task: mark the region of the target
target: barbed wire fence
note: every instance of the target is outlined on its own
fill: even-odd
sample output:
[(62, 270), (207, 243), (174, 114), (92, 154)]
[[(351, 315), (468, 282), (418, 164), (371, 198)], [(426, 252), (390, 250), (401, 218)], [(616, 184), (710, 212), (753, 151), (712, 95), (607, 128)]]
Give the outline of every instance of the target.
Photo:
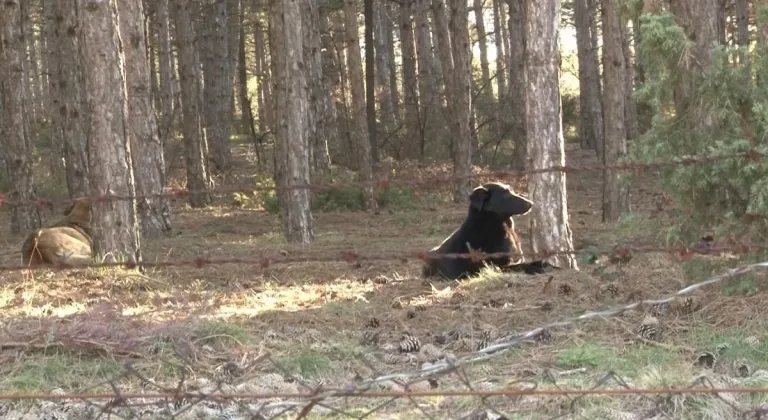
[[(460, 418), (474, 420), (520, 418), (587, 418), (595, 414), (595, 410), (587, 412), (578, 404), (591, 396), (634, 396), (625, 409), (606, 407), (602, 412), (603, 418), (657, 419), (670, 417), (679, 407), (676, 398), (703, 394), (715, 398), (725, 418), (759, 419), (768, 416), (768, 403), (748, 403), (735, 396), (768, 394), (768, 369), (737, 375), (701, 374), (684, 387), (642, 388), (613, 371), (604, 372), (594, 379), (589, 387), (573, 387), (568, 380), (568, 376), (585, 373), (583, 369), (568, 371), (546, 370), (515, 379), (502, 374), (488, 372), (480, 379), (472, 377), (472, 368), (492, 360), (514, 348), (545, 340), (552, 330), (590, 321), (603, 321), (630, 311), (665, 305), (701, 289), (729, 279), (768, 268), (767, 261), (741, 266), (683, 288), (672, 294), (654, 299), (647, 299), (567, 317), (523, 331), (509, 331), (473, 350), (458, 356), (431, 343), (421, 345), (418, 351), (357, 354), (355, 374), (341, 381), (310, 380), (294, 374), (271, 353), (261, 349), (248, 360), (226, 361), (209, 374), (181, 344), (172, 344), (171, 357), (155, 356), (164, 364), (177, 370), (181, 377), (175, 385), (159, 383), (135, 367), (130, 359), (123, 365), (119, 374), (106, 381), (69, 392), (59, 389), (43, 394), (0, 394), (0, 415), (21, 418), (213, 418), (269, 419), (276, 418), (390, 418), (393, 409), (409, 418)], [(522, 255), (518, 253), (486, 253), (475, 251), (464, 254), (434, 255), (428, 252), (406, 252), (377, 255), (363, 255), (349, 250), (334, 255), (318, 257), (197, 258), (175, 261), (100, 263), (52, 267), (29, 267), (22, 265), (1, 265), (0, 272), (44, 269), (68, 270), (104, 267), (202, 267), (227, 264), (242, 264), (265, 268), (278, 264), (339, 261), (351, 263), (380, 260), (424, 260), (430, 258), (478, 258)], [(559, 166), (528, 171), (492, 171), (473, 174), (472, 178), (508, 178), (545, 172), (562, 171), (566, 172), (615, 170), (639, 172), (672, 167), (704, 164), (726, 159), (759, 159), (764, 155), (754, 149), (746, 152), (715, 156), (692, 156), (664, 162)], [(762, 244), (738, 244), (697, 247), (667, 247), (651, 245), (626, 245), (617, 243), (595, 250), (565, 250), (523, 255), (534, 259), (566, 254), (602, 254), (623, 256), (651, 252), (667, 252), (683, 257), (724, 252), (743, 254), (768, 249)], [(446, 176), (429, 179), (295, 185), (288, 188), (324, 191), (335, 188), (439, 185), (452, 183), (464, 177)], [(160, 197), (184, 198), (191, 194), (249, 192), (275, 189), (263, 185), (207, 191), (171, 191), (150, 197), (112, 195), (95, 198), (96, 201)], [(0, 194), (0, 207), (35, 203), (40, 206), (72, 202), (77, 199), (15, 201)], [(273, 373), (246, 375), (248, 367), (268, 366)], [(392, 361), (415, 367), (387, 373)], [(39, 401), (40, 405), (19, 411), (25, 401)], [(128, 390), (127, 382), (140, 382), (140, 391)]]

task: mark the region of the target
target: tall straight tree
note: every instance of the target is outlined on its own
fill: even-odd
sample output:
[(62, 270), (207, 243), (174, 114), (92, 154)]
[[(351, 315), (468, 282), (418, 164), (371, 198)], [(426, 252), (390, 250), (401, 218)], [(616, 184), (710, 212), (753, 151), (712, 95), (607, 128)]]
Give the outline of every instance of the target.
[(472, 108), (471, 73), (471, 49), (468, 25), (468, 9), (466, 0), (450, 0), (450, 21), (451, 45), (454, 65), (453, 84), (452, 88), (454, 92), (454, 111), (453, 132), (457, 138), (454, 142), (454, 174), (460, 178), (454, 185), (453, 194), (453, 202), (465, 202), (472, 188), (472, 149), (471, 144), (472, 136), (470, 124)]
[(307, 118), (307, 138), (310, 143), (311, 165), (311, 172), (312, 176), (318, 175), (322, 177), (327, 174), (330, 169), (330, 157), (328, 145), (328, 138), (333, 135), (330, 126), (336, 123), (334, 115), (329, 112), (333, 105), (323, 76), (322, 49), (322, 43), (320, 35), (320, 22), (319, 5), (317, 0), (305, 0), (303, 10), (303, 27), (304, 46), (303, 51), (305, 56), (307, 88), (309, 92), (308, 97), (309, 104)]
[(156, 7), (156, 13), (157, 15), (153, 21), (155, 23), (158, 36), (158, 50), (160, 74), (160, 88), (161, 92), (160, 99), (161, 104), (160, 135), (161, 139), (166, 140), (172, 136), (167, 135), (172, 132), (175, 104), (174, 99), (175, 95), (171, 43), (169, 4), (169, 0), (157, 0)]
[(16, 233), (32, 231), (40, 226), (40, 214), (33, 200), (35, 196), (30, 145), (26, 133), (25, 109), (30, 105), (25, 103), (23, 87), (24, 74), (22, 64), (25, 57), (21, 23), (21, 13), (19, 1), (13, 0), (5, 0), (0, 10), (0, 76), (0, 111), (2, 115), (0, 122), (0, 131), (5, 152), (6, 171), (11, 183), (9, 198), (15, 202), (11, 214), (11, 232)]
[[(616, 164), (621, 156), (626, 155), (627, 146), (626, 142), (625, 109), (626, 66), (623, 47), (619, 9), (615, 0), (602, 0), (604, 86), (603, 90), (605, 109), (604, 129), (605, 137), (605, 144), (603, 162), (607, 166)], [(603, 209), (602, 220), (610, 222), (618, 221), (621, 215), (629, 210), (629, 198), (627, 188), (620, 183), (620, 172), (616, 170), (604, 169), (603, 196)]]
[[(565, 166), (565, 154), (562, 127), (562, 112), (559, 88), (559, 62), (558, 39), (561, 0), (526, 0), (525, 30), (527, 43), (526, 48), (527, 57), (524, 68), (525, 79), (526, 131), (531, 140), (528, 145), (529, 170), (539, 170), (556, 166)], [(531, 199), (535, 204), (532, 210), (530, 228), (533, 253), (573, 251), (572, 234), (568, 219), (566, 177), (565, 172), (556, 171), (528, 174), (528, 190)], [(570, 254), (553, 256), (550, 261), (561, 267), (577, 268), (576, 259)]]
[(411, 158), (416, 158), (417, 142), (419, 135), (419, 124), (418, 79), (416, 73), (416, 50), (414, 36), (412, 17), (413, 8), (413, 0), (406, 0), (400, 3), (399, 27), (401, 50), (402, 70), (403, 78), (402, 82), (404, 109), (403, 117), (405, 126), (404, 147), (406, 155)]
[(592, 149), (598, 152), (599, 157), (602, 157), (603, 130), (602, 105), (599, 90), (600, 77), (598, 69), (597, 46), (592, 44), (590, 10), (588, 0), (574, 0), (575, 6), (574, 14), (576, 30), (578, 61), (579, 90), (580, 110), (580, 119), (579, 132), (582, 149)]
[[(362, 73), (362, 61), (358, 33), (356, 0), (344, 0), (344, 6), (345, 28), (347, 44), (347, 63), (349, 74), (350, 89), (352, 94), (352, 117), (354, 121), (354, 130), (357, 146), (356, 157), (359, 164), (359, 172), (362, 182), (371, 182), (373, 178), (373, 170), (371, 152), (371, 145), (368, 134), (365, 107), (366, 105)], [(372, 185), (363, 189), (363, 197), (365, 210), (376, 210), (377, 204)]]
[(232, 104), (233, 88), (232, 84), (231, 59), (229, 52), (229, 37), (227, 0), (206, 0), (204, 4), (201, 37), (199, 45), (204, 77), (203, 92), (205, 117), (203, 121), (205, 125), (207, 143), (210, 150), (210, 158), (214, 171), (225, 172), (230, 169), (232, 160), (230, 145), (230, 136), (232, 113)]
[(54, 81), (57, 85), (61, 101), (57, 111), (61, 117), (63, 146), (66, 165), (66, 179), (70, 197), (83, 197), (88, 195), (90, 190), (88, 171), (89, 165), (86, 141), (86, 118), (88, 114), (84, 108), (84, 89), (81, 69), (79, 31), (77, 13), (77, 0), (53, 0), (55, 27), (54, 32), (58, 51), (56, 63), (52, 68)]
[(526, 130), (526, 95), (520, 94), (526, 90), (526, 83), (524, 75), (527, 41), (526, 20), (527, 16), (525, 12), (526, 6), (526, 0), (512, 0), (508, 1), (509, 9), (509, 20), (508, 24), (509, 42), (509, 95), (507, 99), (511, 121), (510, 131), (514, 142), (514, 148), (511, 165), (518, 170), (525, 168), (529, 136)]
[(88, 145), (90, 168), (90, 189), (92, 213), (93, 252), (105, 261), (118, 261), (141, 262), (140, 234), (136, 211), (136, 198), (98, 201), (97, 197), (109, 195), (132, 196), (136, 194), (130, 144), (126, 125), (128, 106), (126, 83), (123, 66), (124, 58), (122, 53), (124, 49), (118, 32), (117, 0), (102, 1), (78, 0), (78, 25), (80, 31), (81, 50), (85, 83), (88, 88), (86, 95), (89, 110)]
[(379, 159), (376, 123), (377, 123), (376, 114), (375, 75), (375, 55), (376, 51), (374, 41), (374, 9), (373, 0), (364, 0), (365, 38), (366, 51), (365, 56), (365, 75), (366, 97), (366, 113), (369, 139), (372, 157), (372, 161), (374, 165), (378, 164)]
[(310, 145), (307, 136), (307, 118), (309, 110), (306, 87), (307, 83), (306, 78), (303, 48), (303, 19), (301, 8), (298, 1), (270, 0), (270, 35), (274, 65), (277, 90), (276, 94), (276, 123), (278, 127), (276, 142), (280, 144), (276, 151), (275, 162), (280, 193), (284, 227), (287, 241), (306, 244), (314, 240), (313, 218), (310, 209), (310, 190), (293, 188), (297, 184), (306, 184), (310, 182)]
[(178, 68), (182, 108), (182, 135), (184, 140), (187, 188), (190, 193), (189, 198), (190, 207), (204, 207), (210, 203), (211, 197), (207, 192), (210, 182), (204, 147), (198, 93), (200, 89), (194, 45), (195, 36), (190, 9), (192, 5), (188, 0), (172, 0), (173, 13), (175, 18), (176, 41), (178, 58)]
[(137, 194), (143, 196), (137, 201), (141, 229), (144, 236), (154, 236), (167, 233), (171, 231), (170, 208), (167, 198), (161, 195), (165, 188), (165, 166), (163, 148), (159, 135), (150, 90), (150, 66), (145, 53), (146, 49), (145, 31), (142, 24), (144, 13), (142, 0), (118, 0), (120, 23), (119, 27), (122, 38), (132, 41), (124, 44), (123, 49), (125, 57), (125, 75), (127, 87), (128, 107), (129, 112), (126, 120), (135, 177)]

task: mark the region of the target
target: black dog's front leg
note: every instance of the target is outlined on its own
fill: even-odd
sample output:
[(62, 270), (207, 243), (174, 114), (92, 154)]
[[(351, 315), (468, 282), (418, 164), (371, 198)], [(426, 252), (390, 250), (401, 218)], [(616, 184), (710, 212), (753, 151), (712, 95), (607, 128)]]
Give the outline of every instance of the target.
[(545, 261), (541, 260), (537, 260), (532, 262), (508, 265), (505, 266), (501, 269), (506, 272), (522, 272), (529, 275), (542, 274), (546, 273), (552, 270), (560, 270), (561, 268), (553, 265)]

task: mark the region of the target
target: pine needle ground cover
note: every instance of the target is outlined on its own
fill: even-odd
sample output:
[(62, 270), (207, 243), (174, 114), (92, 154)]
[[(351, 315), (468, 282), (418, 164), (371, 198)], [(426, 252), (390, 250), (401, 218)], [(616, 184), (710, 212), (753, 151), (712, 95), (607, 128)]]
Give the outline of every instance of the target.
[[(581, 270), (534, 276), (507, 275), (491, 269), (461, 284), (422, 281), (417, 260), (313, 262), (265, 266), (233, 265), (149, 269), (143, 276), (114, 268), (64, 272), (3, 273), (0, 289), (0, 392), (101, 392), (160, 391), (147, 386), (147, 382), (174, 388), (183, 380), (185, 390), (197, 390), (221, 380), (223, 390), (237, 392), (301, 392), (320, 385), (338, 389), (384, 373), (416, 370), (447, 355), (462, 357), (501, 337), (589, 311), (660, 297), (760, 256), (698, 256), (684, 260), (678, 253), (639, 253), (623, 264), (611, 264), (602, 257), (579, 256)], [(413, 389), (434, 391), (522, 387), (586, 389), (601, 385), (612, 388), (689, 387), (703, 376), (711, 386), (768, 386), (764, 274), (759, 272), (702, 289), (667, 306), (641, 307), (618, 316), (552, 329), (489, 361), (464, 366), (460, 371), (413, 385)], [(397, 255), (425, 251), (446, 237), (464, 218), (466, 204), (452, 204), (414, 190), (410, 206), (388, 205), (377, 215), (351, 210), (316, 211), (316, 242), (305, 248), (284, 243), (276, 215), (249, 203), (236, 203), (228, 195), (206, 210), (190, 210), (177, 203), (174, 208), (175, 234), (169, 238), (143, 240), (145, 260), (164, 261), (195, 258), (334, 257), (347, 250), (363, 255)], [(571, 411), (585, 418), (614, 418), (659, 409), (673, 418), (737, 418), (737, 406), (765, 405), (767, 396), (731, 394), (719, 397), (708, 395), (620, 395), (583, 397), (559, 396), (492, 397), (484, 404), (479, 397), (461, 396), (400, 399), (385, 406), (371, 418), (423, 418), (423, 410), (440, 418), (456, 418), (489, 405), (522, 418), (546, 418)], [(659, 197), (651, 174), (633, 181), (633, 215), (616, 225), (600, 225), (601, 177), (590, 172), (569, 174), (569, 204), (576, 247), (601, 249), (618, 242), (658, 245), (675, 221), (666, 212), (654, 213)], [(361, 416), (385, 400), (349, 398), (326, 401), (329, 405)], [(4, 402), (3, 413), (18, 413), (41, 402)], [(591, 153), (570, 149), (569, 159), (576, 164), (595, 163)], [(338, 413), (318, 406), (313, 418), (344, 418)], [(526, 217), (516, 223), (528, 253)], [(13, 252), (19, 240), (6, 235), (5, 252)], [(402, 390), (398, 382), (388, 381), (376, 390)], [(243, 163), (242, 174), (254, 170)], [(15, 254), (5, 262), (18, 264)], [(417, 176), (416, 170), (397, 176)]]

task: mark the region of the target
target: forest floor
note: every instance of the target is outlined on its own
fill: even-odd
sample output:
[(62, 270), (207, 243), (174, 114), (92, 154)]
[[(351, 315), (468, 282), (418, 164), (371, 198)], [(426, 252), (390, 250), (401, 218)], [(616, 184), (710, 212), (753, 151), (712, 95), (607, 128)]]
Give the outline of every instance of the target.
[[(364, 256), (393, 256), (392, 260), (298, 262), (272, 265), (238, 264), (150, 268), (141, 276), (117, 269), (5, 272), (0, 277), (0, 393), (103, 392), (157, 392), (178, 388), (209, 393), (217, 386), (228, 392), (265, 393), (310, 392), (318, 388), (343, 389), (384, 374), (414, 372), (441, 356), (461, 358), (474, 352), (484, 332), (494, 338), (596, 310), (667, 295), (744, 262), (733, 256), (696, 256), (684, 261), (675, 253), (638, 253), (621, 268), (601, 260), (594, 264), (579, 256), (580, 270), (535, 276), (509, 275), (489, 270), (463, 283), (428, 283), (419, 277), (419, 260), (397, 257), (425, 251), (438, 244), (462, 222), (467, 204), (451, 204), (443, 188), (423, 187), (374, 214), (356, 211), (315, 211), (316, 241), (307, 247), (285, 243), (276, 215), (257, 208), (256, 200), (235, 206), (232, 196), (220, 197), (209, 209), (193, 210), (176, 201), (173, 210), (174, 234), (167, 238), (142, 240), (144, 260), (161, 262), (220, 258), (305, 257), (332, 260), (348, 250)], [(766, 292), (760, 288), (765, 273), (757, 272), (696, 291), (691, 312), (670, 310), (657, 316), (660, 339), (644, 342), (635, 333), (651, 309), (639, 307), (616, 317), (604, 317), (550, 329), (550, 340), (524, 343), (485, 361), (462, 365), (453, 372), (410, 384), (408, 388), (432, 392), (505, 389), (686, 388), (693, 386), (768, 386)], [(735, 419), (744, 411), (768, 403), (768, 394), (659, 394), (618, 395), (536, 395), (482, 398), (466, 395), (401, 398), (330, 398), (320, 401), (306, 418), (460, 418), (479, 409), (498, 419), (497, 411), (509, 418), (626, 418)], [(618, 224), (601, 224), (601, 176), (594, 171), (568, 175), (569, 211), (576, 248), (607, 247), (618, 242), (658, 246), (664, 228), (673, 222), (664, 212), (652, 214), (659, 196), (650, 174), (633, 182), (633, 215)], [(168, 418), (170, 411), (203, 417), (223, 408), (189, 398), (174, 404), (134, 406), (134, 418)], [(64, 411), (61, 400), (39, 407), (26, 401), (0, 404), (1, 418), (32, 418), (46, 410)], [(22, 237), (9, 234), (6, 211), (0, 220), (6, 264), (19, 264), (18, 250)], [(251, 153), (237, 148), (238, 169), (230, 182), (245, 183), (255, 170)], [(107, 401), (68, 403), (68, 418), (86, 418)], [(405, 331), (420, 339), (422, 351), (413, 357), (396, 350)], [(594, 163), (594, 156), (569, 145), (568, 163)], [(401, 391), (408, 378), (378, 382), (375, 391)], [(273, 409), (262, 418), (269, 418), (299, 399), (269, 399)], [(397, 177), (422, 177), (441, 168), (398, 171)], [(518, 233), (527, 245), (528, 222), (525, 216), (517, 221)], [(255, 403), (225, 408), (231, 413), (259, 410)], [(716, 356), (714, 367), (707, 366), (703, 351)], [(605, 290), (610, 281), (617, 286), (615, 296)], [(303, 404), (287, 415), (294, 419)], [(61, 216), (48, 214), (47, 223)]]

